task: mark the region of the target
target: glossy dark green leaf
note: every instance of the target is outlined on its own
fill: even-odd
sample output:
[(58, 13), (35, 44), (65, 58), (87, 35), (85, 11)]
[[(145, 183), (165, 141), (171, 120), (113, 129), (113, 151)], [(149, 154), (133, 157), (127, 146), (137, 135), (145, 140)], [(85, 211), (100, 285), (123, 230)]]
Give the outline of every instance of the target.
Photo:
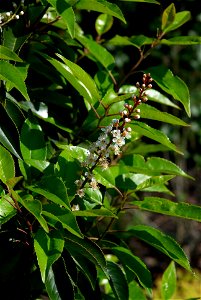
[(136, 237), (151, 245), (152, 246), (162, 252), (176, 262), (189, 271), (191, 271), (191, 269), (188, 258), (187, 257), (182, 249), (176, 241), (171, 237), (154, 228), (150, 226), (141, 225), (137, 225), (129, 228), (127, 232), (131, 235)]
[(163, 112), (159, 110), (154, 107), (147, 104), (143, 104), (143, 102), (140, 106), (140, 117), (143, 118), (148, 119), (155, 120), (163, 122), (172, 124), (173, 125), (188, 126), (188, 124), (183, 121), (175, 116), (170, 114), (166, 112)]
[(40, 269), (42, 280), (45, 284), (45, 282), (48, 276), (49, 271), (53, 263), (60, 257), (63, 250), (64, 245), (64, 241), (59, 232), (59, 231), (52, 230), (48, 235), (44, 230), (40, 229), (39, 229), (36, 234), (34, 238), (34, 249), (35, 249), (38, 262)]
[(121, 263), (125, 266), (132, 272), (136, 275), (141, 285), (146, 288), (150, 288), (152, 287), (152, 283), (151, 274), (147, 267), (146, 266), (139, 257), (133, 255), (131, 251), (125, 248), (121, 247), (114, 247), (113, 249), (112, 247), (112, 252), (116, 255)]
[(67, 190), (64, 183), (61, 178), (58, 177), (53, 175), (49, 175), (51, 176), (45, 176), (38, 182), (31, 186), (26, 186), (26, 188), (34, 192), (44, 196), (46, 199), (51, 201), (56, 204), (69, 208), (70, 207), (67, 192)]
[(52, 58), (48, 58), (48, 60), (70, 83), (90, 104), (92, 104), (96, 103), (99, 99), (99, 94), (96, 86), (94, 81), (92, 79), (89, 74), (84, 71), (81, 67), (74, 63), (66, 59), (63, 56), (59, 55), (57, 56), (64, 61), (64, 63)]
[(30, 116), (24, 123), (21, 132), (21, 137), (20, 146), (22, 155), (24, 159), (45, 160), (46, 158), (47, 151), (45, 142), (44, 138), (44, 134), (41, 127), (40, 126), (37, 121), (33, 116)]
[(178, 76), (174, 76), (174, 74), (168, 69), (162, 66), (156, 66), (158, 67), (153, 67), (149, 69), (149, 73), (150, 72), (152, 77), (157, 84), (158, 84), (160, 88), (169, 94), (173, 96), (175, 100), (177, 100), (182, 103), (188, 116), (190, 116), (190, 99), (188, 87), (186, 85)]
[(73, 256), (78, 254), (84, 256), (97, 266), (99, 266), (104, 272), (106, 267), (106, 262), (103, 254), (102, 251), (97, 244), (94, 243), (90, 240), (86, 238), (82, 239), (76, 236), (69, 233), (65, 233), (65, 246), (68, 251)]
[(17, 62), (22, 62), (22, 60), (16, 53), (12, 51), (8, 48), (4, 46), (0, 45), (0, 59), (8, 60), (19, 61)]
[(62, 298), (60, 297), (56, 282), (55, 276), (53, 271), (51, 266), (48, 271), (48, 273), (46, 277), (45, 284), (45, 286), (47, 290), (48, 296), (49, 296), (51, 300), (62, 300)]
[(111, 261), (108, 261), (107, 264), (107, 271), (109, 275), (110, 279), (109, 281), (112, 289), (115, 296), (115, 299), (120, 300), (128, 300), (129, 293), (128, 292), (128, 285), (124, 274), (121, 269), (119, 265)]
[(169, 139), (163, 132), (153, 128), (146, 124), (142, 122), (136, 121), (132, 121), (132, 122), (130, 125), (130, 126), (134, 132), (136, 132), (149, 138), (156, 141), (172, 150), (173, 150), (181, 154), (182, 153), (174, 144), (173, 145)]
[(75, 217), (73, 213), (69, 209), (63, 208), (57, 205), (53, 204), (48, 204), (43, 206), (43, 210), (42, 214), (46, 217), (47, 217), (61, 223), (63, 227), (64, 228), (71, 232), (73, 234), (77, 235), (78, 237), (82, 237), (82, 234), (80, 230)]
[(42, 204), (39, 200), (33, 199), (31, 199), (21, 198), (20, 201), (21, 204), (35, 217), (42, 227), (46, 232), (49, 232), (49, 229), (46, 220), (43, 218), (42, 213)]
[[(77, 1), (74, 1), (74, 3), (72, 1), (66, 0), (61, 1), (53, 0), (48, 0), (49, 3), (55, 8), (58, 13), (63, 19), (65, 22), (68, 29), (68, 31), (71, 37), (74, 38), (75, 32), (75, 16), (72, 6), (73, 4)], [(70, 3), (72, 2), (72, 4)]]
[(173, 23), (172, 21), (170, 25), (169, 23), (169, 26), (165, 27), (163, 31), (165, 33), (172, 31), (180, 27), (184, 24), (191, 19), (191, 15), (190, 11), (183, 11), (176, 13), (176, 14), (174, 18)]
[(96, 285), (97, 271), (95, 265), (85, 257), (83, 255), (79, 255), (79, 253), (75, 254), (75, 252), (72, 257), (76, 264), (78, 268), (88, 280), (90, 283), (93, 290), (95, 290)]
[(5, 223), (11, 219), (12, 217), (16, 215), (17, 211), (13, 205), (14, 205), (13, 201), (11, 197), (7, 195), (6, 195), (0, 198), (0, 225), (4, 224)]
[(85, 48), (89, 50), (89, 53), (93, 55), (96, 59), (99, 62), (109, 71), (113, 69), (115, 61), (114, 58), (110, 52), (108, 52), (108, 50), (96, 42), (87, 38), (84, 36), (77, 36), (77, 39), (83, 44)]
[(156, 197), (145, 197), (143, 201), (134, 201), (133, 204), (137, 205), (140, 209), (154, 212), (172, 216), (177, 217), (194, 220), (200, 222), (201, 222), (201, 207), (196, 205), (191, 204), (182, 202), (174, 202), (167, 199)]
[(81, 0), (76, 4), (76, 8), (78, 9), (82, 9), (95, 11), (106, 14), (111, 15), (119, 19), (125, 23), (126, 23), (125, 19), (121, 11), (117, 5), (104, 0)]
[(163, 39), (159, 42), (162, 44), (169, 45), (171, 46), (172, 45), (200, 45), (201, 43), (201, 37), (199, 36), (178, 36), (176, 37), (175, 37), (167, 39)]
[(0, 79), (3, 80), (4, 80), (10, 83), (21, 92), (21, 93), (25, 98), (26, 100), (30, 100), (28, 95), (27, 93), (27, 89), (24, 81), (22, 77), (21, 73), (18, 69), (18, 68), (12, 65), (6, 61), (1, 60), (0, 63)]
[(97, 32), (99, 36), (100, 36), (108, 31), (109, 31), (113, 24), (113, 17), (111, 15), (105, 14), (101, 14), (101, 16), (100, 14), (96, 20), (95, 25), (95, 27)]
[(164, 32), (164, 31), (168, 26), (172, 24), (175, 18), (176, 12), (175, 6), (174, 3), (171, 3), (164, 11), (162, 15), (162, 24), (161, 28), (163, 32)]
[(15, 177), (15, 168), (14, 161), (11, 155), (5, 148), (0, 145), (0, 180), (5, 184), (6, 184), (8, 180), (14, 177)]
[(164, 300), (169, 300), (173, 295), (176, 289), (176, 271), (174, 262), (172, 261), (167, 268), (163, 274), (162, 279), (161, 294)]
[(18, 131), (19, 132), (20, 132), (22, 125), (25, 119), (25, 118), (22, 111), (19, 106), (15, 101), (15, 100), (6, 99), (5, 101), (4, 108), (7, 114), (12, 121), (16, 127)]

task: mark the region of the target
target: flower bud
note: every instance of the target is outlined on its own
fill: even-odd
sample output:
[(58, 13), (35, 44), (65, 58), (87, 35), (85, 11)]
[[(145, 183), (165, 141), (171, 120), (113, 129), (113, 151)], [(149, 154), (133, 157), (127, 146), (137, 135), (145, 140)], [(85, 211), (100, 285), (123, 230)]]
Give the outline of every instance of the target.
[(138, 114), (134, 116), (134, 119), (137, 119), (135, 120), (140, 119), (140, 114), (139, 116)]
[(152, 88), (152, 84), (149, 84), (148, 87), (150, 90)]

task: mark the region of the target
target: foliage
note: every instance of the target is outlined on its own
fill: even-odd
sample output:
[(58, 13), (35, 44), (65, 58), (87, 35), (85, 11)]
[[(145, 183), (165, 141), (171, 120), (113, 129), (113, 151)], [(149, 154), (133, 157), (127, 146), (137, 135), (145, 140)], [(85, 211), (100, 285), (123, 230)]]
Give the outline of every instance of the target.
[[(0, 202), (1, 248), (0, 252), (2, 293), (22, 299), (35, 299), (44, 293), (51, 299), (118, 299), (145, 299), (152, 297), (152, 275), (142, 258), (129, 248), (129, 238), (135, 237), (161, 252), (172, 260), (162, 279), (162, 297), (167, 300), (173, 295), (176, 283), (174, 262), (191, 272), (189, 260), (179, 244), (170, 236), (153, 227), (141, 224), (126, 226), (120, 233), (116, 228), (120, 216), (130, 209), (145, 210), (200, 222), (201, 207), (187, 203), (178, 203), (161, 195), (173, 195), (167, 184), (176, 176), (193, 179), (174, 163), (159, 156), (164, 151), (182, 152), (156, 124), (160, 122), (178, 126), (189, 126), (186, 122), (174, 115), (174, 110), (183, 108), (187, 116), (191, 115), (189, 90), (184, 81), (163, 65), (150, 63), (148, 67), (142, 67), (145, 59), (164, 45), (171, 47), (175, 45), (196, 45), (201, 43), (201, 37), (171, 35), (191, 18), (190, 11), (177, 12), (174, 3), (163, 9), (160, 26), (156, 35), (151, 37), (143, 35), (121, 36), (118, 32), (106, 38), (117, 22), (127, 23), (123, 8), (127, 5), (125, 0), (120, 5), (104, 0), (36, 0), (5, 4), (1, 11), (0, 77), (1, 81), (0, 162), (1, 197)], [(119, 48), (131, 46), (139, 53), (139, 58), (126, 74), (121, 74), (115, 59)], [(95, 17), (93, 31), (84, 33), (84, 18)], [(160, 5), (156, 0), (139, 1), (127, 2), (145, 2), (143, 9), (150, 5)], [(167, 113), (164, 107), (171, 107), (173, 112)], [(130, 82), (130, 77), (136, 77), (136, 83)], [(143, 195), (145, 191), (153, 194), (148, 197)]]

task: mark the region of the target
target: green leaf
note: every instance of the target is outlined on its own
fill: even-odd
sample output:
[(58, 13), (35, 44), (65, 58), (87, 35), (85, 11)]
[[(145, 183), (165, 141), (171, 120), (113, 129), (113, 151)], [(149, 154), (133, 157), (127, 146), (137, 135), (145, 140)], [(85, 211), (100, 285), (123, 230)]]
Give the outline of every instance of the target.
[(126, 2), (136, 2), (149, 3), (156, 4), (160, 4), (160, 2), (153, 0), (121, 0), (119, 1)]
[(162, 15), (162, 24), (161, 28), (163, 32), (164, 32), (164, 31), (169, 25), (173, 23), (174, 19), (175, 19), (176, 11), (174, 3), (171, 3), (164, 11)]
[(162, 132), (158, 130), (153, 128), (146, 124), (138, 121), (132, 121), (132, 122), (130, 125), (130, 126), (134, 132), (136, 132), (149, 138), (156, 141), (172, 150), (181, 154), (182, 153), (175, 145), (171, 143), (168, 137)]
[(42, 227), (46, 232), (49, 232), (49, 229), (47, 223), (43, 217), (42, 214), (42, 204), (39, 200), (33, 199), (31, 198), (30, 200), (27, 196), (28, 199), (24, 198), (19, 199), (20, 203), (36, 218)]
[(65, 185), (61, 178), (58, 177), (53, 175), (49, 175), (51, 176), (45, 176), (38, 182), (31, 186), (26, 186), (26, 188), (34, 192), (44, 196), (47, 199), (53, 202), (66, 208), (70, 208), (70, 206)]
[(84, 71), (81, 67), (74, 63), (66, 59), (62, 56), (58, 54), (58, 57), (62, 59), (64, 63), (52, 58), (48, 58), (48, 61), (59, 71), (82, 96), (91, 104), (95, 104), (99, 99), (99, 94), (95, 83), (92, 79), (89, 74)]
[(22, 60), (16, 53), (12, 51), (8, 48), (4, 46), (0, 45), (0, 59), (11, 60), (15, 61), (22, 62)]
[(117, 178), (116, 183), (118, 187), (124, 190), (131, 189), (129, 190), (138, 191), (145, 189), (149, 187), (156, 186), (163, 184), (175, 177), (173, 175), (155, 176), (149, 176), (141, 174), (126, 173), (128, 174), (123, 174), (123, 176), (119, 178)]
[(15, 177), (15, 168), (14, 161), (11, 155), (5, 148), (0, 145), (0, 180), (5, 184), (6, 184), (8, 180), (14, 177)]
[(116, 255), (121, 263), (125, 266), (132, 272), (136, 275), (141, 285), (145, 288), (150, 288), (152, 287), (152, 283), (151, 274), (144, 263), (143, 263), (139, 257), (133, 255), (130, 250), (127, 249), (122, 247), (114, 247), (113, 249), (112, 247), (112, 252)]
[(140, 117), (143, 118), (148, 119), (155, 120), (168, 123), (175, 125), (186, 126), (188, 126), (189, 125), (180, 119), (168, 113), (164, 112), (161, 111), (152, 106), (150, 106), (147, 104), (142, 103), (140, 106)]
[(154, 89), (149, 89), (151, 90), (147, 90), (146, 93), (148, 97), (148, 99), (165, 105), (169, 106), (179, 109), (181, 108), (171, 101), (165, 96), (158, 91)]
[(193, 179), (192, 178), (192, 177), (188, 175), (175, 164), (170, 161), (163, 158), (157, 157), (153, 157), (147, 158), (147, 161), (145, 161), (144, 157), (138, 154), (133, 154), (135, 155), (129, 155), (124, 157), (124, 161), (130, 172), (136, 172), (149, 175), (153, 175), (166, 174), (182, 176)]
[(30, 116), (24, 123), (21, 132), (21, 138), (20, 145), (21, 151), (23, 158), (28, 160), (32, 159), (37, 160), (44, 160), (46, 159), (47, 151), (45, 142), (44, 138), (44, 134), (41, 127), (40, 126), (35, 118), (31, 115)]
[(48, 1), (56, 10), (61, 17), (62, 17), (66, 24), (68, 29), (68, 31), (71, 37), (74, 38), (75, 34), (75, 16), (72, 6), (73, 4), (77, 1), (74, 1), (74, 3), (70, 4), (72, 1), (66, 0), (61, 1), (53, 0), (48, 0)]
[(14, 216), (16, 215), (17, 211), (13, 205), (14, 204), (12, 198), (7, 195), (6, 195), (1, 198), (0, 199), (0, 226), (8, 221)]
[(169, 45), (171, 46), (172, 45), (200, 45), (201, 43), (201, 37), (199, 36), (178, 36), (176, 37), (170, 38), (167, 40), (168, 39), (163, 39), (159, 42), (162, 44)]
[(129, 228), (127, 232), (131, 235), (136, 237), (151, 245), (152, 246), (162, 252), (183, 267), (189, 271), (191, 271), (191, 268), (187, 257), (182, 249), (175, 240), (171, 237), (154, 228), (150, 226), (141, 225), (137, 225)]
[(108, 217), (117, 218), (117, 217), (114, 213), (109, 210), (105, 208), (101, 208), (101, 209), (82, 210), (75, 210), (73, 211), (73, 215), (77, 216), (86, 217)]
[(142, 300), (146, 300), (146, 298), (142, 290), (137, 283), (136, 281), (135, 283), (134, 279), (130, 284), (129, 282), (129, 300), (134, 300), (138, 299)]
[(36, 234), (34, 238), (34, 249), (35, 249), (38, 262), (40, 269), (42, 280), (45, 283), (49, 273), (49, 271), (53, 263), (60, 257), (63, 250), (64, 245), (64, 241), (58, 231), (52, 230), (48, 235), (44, 230), (40, 229), (39, 229)]
[(113, 17), (111, 15), (105, 14), (101, 14), (101, 16), (100, 14), (96, 20), (95, 24), (95, 28), (99, 36), (100, 36), (108, 31), (109, 31), (113, 24)]
[(118, 264), (115, 263), (111, 261), (108, 261), (107, 264), (107, 271), (109, 275), (110, 279), (109, 281), (112, 289), (115, 296), (115, 299), (120, 300), (128, 300), (128, 285), (124, 274)]
[(120, 47), (129, 46), (133, 46), (138, 48), (139, 49), (144, 45), (148, 45), (152, 44), (152, 43), (154, 39), (152, 38), (147, 37), (143, 35), (134, 36), (130, 37), (130, 38), (126, 36), (121, 36), (117, 35), (113, 38), (111, 39), (107, 42), (109, 45), (122, 46)]
[(163, 32), (166, 33), (174, 30), (180, 27), (184, 24), (191, 19), (191, 15), (190, 11), (184, 11), (176, 13), (175, 17), (172, 23), (168, 26), (164, 28)]
[(162, 277), (162, 282), (161, 293), (164, 300), (169, 300), (173, 295), (176, 289), (176, 271), (174, 262), (172, 261), (167, 268), (164, 273)]
[(74, 215), (69, 209), (63, 208), (57, 205), (53, 204), (45, 204), (47, 205), (43, 205), (43, 210), (42, 214), (47, 217), (61, 223), (63, 227), (64, 228), (71, 232), (73, 234), (77, 235), (78, 237), (82, 237), (82, 234), (77, 223), (76, 219)]
[(52, 267), (50, 267), (48, 273), (46, 277), (45, 284), (46, 289), (49, 297), (50, 297), (51, 300), (62, 300), (62, 298), (60, 297), (56, 282), (56, 279), (54, 273), (52, 269)]
[(82, 9), (95, 11), (106, 14), (111, 15), (119, 19), (125, 23), (126, 23), (126, 21), (121, 11), (117, 5), (104, 0), (81, 0), (76, 4), (76, 8), (78, 9)]
[(82, 256), (82, 255), (88, 259), (94, 264), (100, 267), (105, 273), (106, 263), (106, 262), (103, 254), (101, 250), (98, 246), (98, 245), (94, 243), (90, 240), (86, 238), (82, 239), (76, 236), (66, 232), (65, 237), (65, 246), (68, 251), (73, 256), (78, 254)]
[(18, 69), (18, 68), (5, 61), (0, 61), (0, 79), (3, 80), (4, 80), (12, 84), (17, 89), (18, 89), (25, 98), (26, 100), (30, 100), (28, 95), (27, 93), (27, 89), (21, 73)]
[(201, 222), (201, 207), (187, 203), (182, 202), (176, 203), (167, 199), (163, 198), (155, 197), (145, 197), (143, 201), (134, 201), (133, 204), (138, 206), (140, 209), (154, 212), (172, 216), (177, 217), (186, 218), (184, 219), (189, 219)]
[(160, 88), (169, 94), (173, 96), (175, 100), (177, 100), (182, 103), (188, 116), (190, 116), (190, 99), (188, 87), (186, 85), (178, 76), (174, 76), (172, 72), (168, 69), (162, 66), (156, 66), (158, 67), (153, 67), (149, 69), (149, 73), (150, 72), (152, 77), (157, 84), (158, 84)]
[(102, 46), (100, 45), (96, 42), (87, 38), (84, 36), (77, 36), (78, 41), (84, 45), (84, 47), (88, 49), (90, 54), (92, 54), (96, 59), (99, 62), (109, 71), (113, 69), (115, 61), (113, 56)]

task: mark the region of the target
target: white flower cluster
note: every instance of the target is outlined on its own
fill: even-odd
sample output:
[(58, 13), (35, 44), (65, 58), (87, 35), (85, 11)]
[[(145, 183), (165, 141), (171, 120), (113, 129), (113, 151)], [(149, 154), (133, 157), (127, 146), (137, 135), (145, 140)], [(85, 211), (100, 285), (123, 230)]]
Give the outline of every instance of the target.
[(113, 155), (117, 156), (121, 154), (121, 149), (125, 144), (125, 140), (131, 138), (131, 127), (125, 127), (127, 123), (131, 122), (131, 118), (137, 120), (140, 118), (140, 110), (138, 107), (142, 102), (146, 102), (148, 99), (146, 94), (146, 90), (152, 88), (152, 84), (151, 83), (153, 79), (151, 78), (150, 73), (143, 75), (143, 82), (141, 86), (139, 82), (135, 83), (138, 90), (138, 95), (132, 97), (133, 105), (127, 103), (123, 104), (125, 109), (119, 113), (121, 119), (113, 119), (111, 123), (103, 129), (102, 127), (102, 132), (98, 138), (96, 142), (93, 143), (89, 150), (88, 155), (86, 159), (81, 165), (88, 170), (82, 175), (80, 180), (76, 180), (75, 184), (77, 185), (77, 194), (80, 198), (84, 196), (84, 188), (86, 184), (93, 189), (98, 189), (98, 184), (96, 180), (93, 175), (93, 171), (96, 166), (100, 166), (104, 170), (108, 168), (109, 164), (109, 160)]
[[(80, 198), (84, 196), (84, 192), (83, 188), (87, 181), (92, 189), (98, 189), (98, 184), (95, 178), (92, 173), (95, 166), (98, 165), (104, 170), (108, 168), (109, 164), (109, 159), (111, 155), (119, 155), (121, 152), (121, 147), (125, 145), (125, 139), (131, 138), (131, 127), (125, 128), (124, 126), (120, 126), (118, 119), (113, 119), (110, 125), (109, 125), (102, 129), (102, 134), (98, 137), (97, 141), (93, 143), (89, 150), (88, 155), (85, 160), (82, 164), (82, 166), (87, 168), (88, 171), (84, 173), (84, 174), (80, 180), (76, 180), (75, 183), (78, 187), (77, 194)], [(127, 121), (125, 117), (124, 124), (131, 120)]]

